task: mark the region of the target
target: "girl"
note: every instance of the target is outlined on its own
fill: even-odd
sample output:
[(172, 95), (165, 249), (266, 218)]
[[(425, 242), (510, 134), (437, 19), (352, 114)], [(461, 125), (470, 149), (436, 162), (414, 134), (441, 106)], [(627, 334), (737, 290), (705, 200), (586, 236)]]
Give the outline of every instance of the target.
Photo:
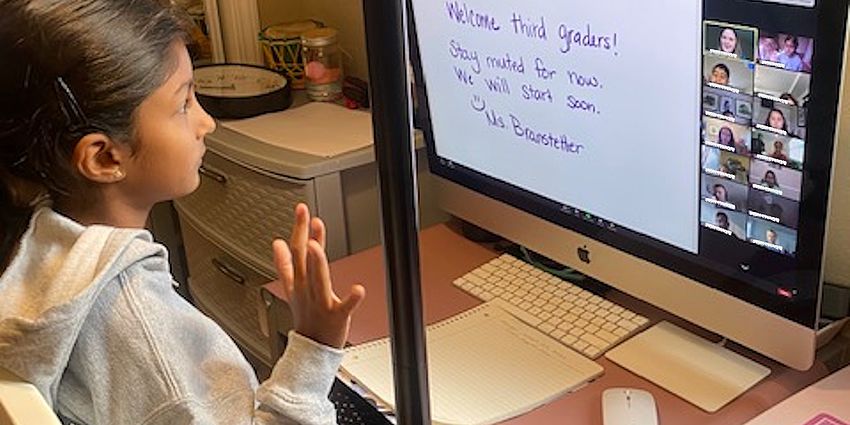
[(341, 359), (351, 314), (365, 295), (359, 286), (343, 301), (332, 291), (324, 249), (325, 229), (320, 219), (310, 219), (306, 206), (298, 205), (290, 244), (275, 240), (273, 256), (296, 322), (285, 353), (274, 368), (270, 379), (259, 386), (252, 370), (228, 335), (174, 292), (165, 250), (142, 229), (153, 204), (185, 195), (197, 188), (205, 137), (216, 125), (196, 101), (183, 23), (166, 0), (0, 0), (0, 215), (2, 226), (0, 257), (0, 366), (34, 384), (57, 411), (75, 422), (87, 424), (335, 424), (335, 412), (327, 396)]
[(783, 112), (779, 109), (773, 108), (769, 112), (764, 124), (772, 128), (784, 131), (790, 135), (785, 117)]

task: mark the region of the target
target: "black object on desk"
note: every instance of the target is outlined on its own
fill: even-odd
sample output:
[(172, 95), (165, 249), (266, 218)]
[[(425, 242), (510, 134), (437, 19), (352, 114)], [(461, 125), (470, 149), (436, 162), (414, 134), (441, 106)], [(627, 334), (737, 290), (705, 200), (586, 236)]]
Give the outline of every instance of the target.
[(338, 379), (335, 379), (329, 397), (336, 407), (337, 417), (337, 423), (340, 425), (391, 425), (391, 422), (371, 403), (366, 400), (345, 384)]

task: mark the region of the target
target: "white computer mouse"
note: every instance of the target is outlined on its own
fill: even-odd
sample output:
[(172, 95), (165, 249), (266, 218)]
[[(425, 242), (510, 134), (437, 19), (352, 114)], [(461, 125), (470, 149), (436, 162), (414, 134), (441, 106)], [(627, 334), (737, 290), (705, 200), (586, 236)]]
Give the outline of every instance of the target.
[(654, 397), (648, 392), (643, 390), (628, 388), (611, 388), (604, 391), (602, 395), (602, 407), (603, 425), (658, 425), (657, 412)]

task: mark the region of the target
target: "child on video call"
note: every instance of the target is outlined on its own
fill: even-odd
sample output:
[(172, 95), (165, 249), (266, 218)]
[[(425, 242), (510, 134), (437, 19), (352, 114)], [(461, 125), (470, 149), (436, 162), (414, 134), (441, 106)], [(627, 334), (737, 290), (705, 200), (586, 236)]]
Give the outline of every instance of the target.
[(285, 353), (276, 363), (269, 379), (261, 384), (233, 341), (218, 326), (174, 292), (166, 251), (143, 228), (153, 204), (189, 194), (197, 188), (205, 137), (216, 125), (196, 101), (185, 23), (168, 0), (0, 0), (0, 218), (3, 228), (0, 251), (0, 367), (35, 385), (54, 410), (77, 424), (335, 424), (335, 408), (327, 397), (342, 357), (351, 315), (366, 294), (359, 284), (342, 300), (332, 289), (325, 251), (325, 228), (321, 220), (311, 217), (305, 205), (297, 206), (290, 242), (275, 241), (273, 249), (275, 264), (295, 321)]

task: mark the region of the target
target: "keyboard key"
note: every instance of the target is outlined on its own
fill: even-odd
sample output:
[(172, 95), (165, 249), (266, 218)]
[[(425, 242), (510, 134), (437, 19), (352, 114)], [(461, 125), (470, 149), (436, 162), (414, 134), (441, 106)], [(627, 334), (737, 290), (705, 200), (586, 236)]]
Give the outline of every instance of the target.
[(489, 277), (491, 273), (484, 270), (480, 268), (476, 268), (475, 270), (471, 271), (472, 274), (478, 277), (485, 279)]
[(548, 334), (556, 329), (556, 327), (549, 323), (543, 323), (538, 326), (538, 327), (541, 331)]
[(601, 355), (601, 350), (599, 347), (593, 346), (589, 346), (582, 351), (582, 353), (591, 358), (596, 358), (600, 353)]
[(638, 325), (631, 321), (630, 320), (622, 319), (617, 324), (628, 331), (632, 331), (638, 328)]
[(578, 337), (582, 340), (597, 347), (603, 347), (608, 344), (602, 339), (590, 333), (586, 333)]
[(553, 316), (546, 321), (554, 325), (558, 325), (563, 322), (563, 319), (559, 317), (555, 316)]
[(489, 263), (486, 263), (481, 266), (480, 265), (480, 269), (488, 273), (493, 273), (497, 271), (498, 270), (494, 265)]
[(637, 317), (630, 319), (639, 326), (641, 326), (645, 325), (649, 321), (646, 317), (640, 316), (635, 316)]
[(620, 338), (615, 335), (605, 330), (600, 330), (596, 332), (595, 331), (595, 335), (600, 338), (610, 343), (616, 342), (616, 341)]
[(569, 334), (565, 335), (560, 340), (567, 345), (571, 345), (575, 344), (578, 340), (576, 336)]

